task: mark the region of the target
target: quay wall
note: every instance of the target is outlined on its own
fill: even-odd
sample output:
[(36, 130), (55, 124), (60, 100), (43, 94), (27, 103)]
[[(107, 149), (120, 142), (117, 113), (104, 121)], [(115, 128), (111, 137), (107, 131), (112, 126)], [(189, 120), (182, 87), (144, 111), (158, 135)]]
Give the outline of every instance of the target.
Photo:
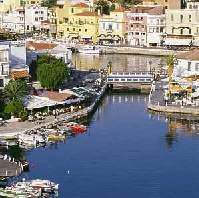
[(108, 88), (112, 90), (114, 92), (136, 92), (149, 94), (151, 89), (151, 85), (150, 84), (134, 83), (127, 83), (123, 82), (125, 83), (108, 83)]
[(160, 56), (166, 56), (175, 54), (180, 53), (183, 51), (178, 51), (170, 50), (162, 48), (146, 48), (130, 47), (102, 47), (102, 53), (105, 54), (128, 54), (143, 55)]
[(199, 108), (188, 107), (180, 106), (182, 107), (170, 106), (164, 106), (160, 105), (148, 104), (148, 109), (151, 110), (159, 112), (174, 113), (186, 114), (199, 115)]

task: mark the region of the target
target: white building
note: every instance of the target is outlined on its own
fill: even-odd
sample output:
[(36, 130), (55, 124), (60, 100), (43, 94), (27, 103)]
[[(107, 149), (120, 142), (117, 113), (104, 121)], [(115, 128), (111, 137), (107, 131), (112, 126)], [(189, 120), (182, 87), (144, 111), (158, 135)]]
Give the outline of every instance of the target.
[(6, 30), (6, 31), (19, 33), (23, 33), (24, 31), (24, 10), (22, 9), (17, 9), (7, 14), (2, 15), (1, 18), (1, 28)]
[(161, 44), (163, 35), (165, 30), (165, 16), (163, 13), (163, 8), (162, 6), (154, 5), (142, 5), (133, 7), (131, 11), (126, 11), (126, 19), (127, 23), (126, 28), (128, 45), (129, 44), (133, 46), (158, 46)]
[(173, 74), (174, 78), (178, 77), (180, 78), (192, 76), (199, 75), (199, 49), (196, 49), (191, 51), (182, 53), (178, 55), (177, 56), (177, 60), (174, 66), (174, 70)]
[(165, 15), (163, 14), (159, 15), (148, 15), (147, 18), (147, 46), (160, 46), (162, 44), (163, 36), (165, 31), (165, 27), (166, 23), (165, 22)]
[[(26, 32), (31, 32), (37, 30), (42, 30), (43, 25), (43, 21), (44, 22), (48, 21), (48, 8), (46, 7), (42, 7), (38, 5), (27, 5), (25, 8), (25, 13), (23, 8), (19, 8), (9, 13), (1, 15), (1, 27), (6, 30), (10, 32), (22, 33)], [(26, 28), (24, 31), (24, 23)], [(25, 18), (24, 17), (25, 14)]]
[(26, 6), (25, 9), (25, 17), (26, 31), (29, 32), (27, 31), (41, 30), (41, 25), (43, 21), (47, 21), (48, 19), (48, 8), (46, 7), (42, 7), (38, 5), (29, 5), (31, 6)]
[[(8, 83), (11, 78), (17, 79), (23, 77), (29, 76), (29, 69), (27, 65), (26, 64), (26, 50), (25, 45), (23, 46), (15, 46), (10, 42), (0, 42), (0, 89), (2, 89)], [(13, 72), (15, 73), (17, 72), (17, 78), (15, 78), (16, 76), (12, 76)]]
[(9, 67), (10, 54), (11, 50), (10, 52), (10, 47), (9, 43), (3, 43), (5, 42), (1, 43), (0, 44), (0, 89), (1, 89), (8, 83), (9, 79), (10, 70)]

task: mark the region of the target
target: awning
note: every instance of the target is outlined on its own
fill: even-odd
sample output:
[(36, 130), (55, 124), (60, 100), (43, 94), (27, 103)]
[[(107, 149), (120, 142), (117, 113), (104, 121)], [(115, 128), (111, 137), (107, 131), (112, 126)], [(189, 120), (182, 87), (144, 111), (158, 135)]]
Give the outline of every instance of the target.
[(188, 46), (192, 43), (192, 39), (178, 39), (166, 38), (164, 44), (164, 45), (177, 46)]
[(85, 39), (91, 39), (91, 36), (83, 36), (80, 38)]

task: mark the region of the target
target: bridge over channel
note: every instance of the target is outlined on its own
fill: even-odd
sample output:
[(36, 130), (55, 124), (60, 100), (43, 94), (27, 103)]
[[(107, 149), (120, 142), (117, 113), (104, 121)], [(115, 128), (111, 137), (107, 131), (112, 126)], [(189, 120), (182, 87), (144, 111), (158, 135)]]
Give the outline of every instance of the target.
[(109, 88), (116, 89), (125, 89), (129, 90), (134, 89), (141, 90), (141, 92), (150, 91), (151, 86), (152, 82), (153, 81), (155, 76), (152, 72), (144, 71), (136, 71), (134, 72), (112, 72), (108, 75), (107, 80), (107, 84)]

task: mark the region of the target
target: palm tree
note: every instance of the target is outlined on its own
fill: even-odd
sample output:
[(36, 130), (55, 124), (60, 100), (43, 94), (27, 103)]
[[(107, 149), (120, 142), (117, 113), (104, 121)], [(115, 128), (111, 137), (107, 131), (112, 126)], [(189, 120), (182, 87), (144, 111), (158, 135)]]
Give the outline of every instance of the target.
[(172, 77), (174, 69), (175, 60), (176, 60), (174, 56), (175, 55), (169, 55), (167, 58), (167, 70), (169, 78), (169, 97), (170, 99), (171, 87)]
[(23, 80), (10, 80), (8, 84), (5, 86), (4, 90), (4, 94), (5, 98), (9, 100), (10, 101), (14, 101), (21, 100), (22, 97), (26, 95), (27, 95), (28, 91), (27, 83)]

